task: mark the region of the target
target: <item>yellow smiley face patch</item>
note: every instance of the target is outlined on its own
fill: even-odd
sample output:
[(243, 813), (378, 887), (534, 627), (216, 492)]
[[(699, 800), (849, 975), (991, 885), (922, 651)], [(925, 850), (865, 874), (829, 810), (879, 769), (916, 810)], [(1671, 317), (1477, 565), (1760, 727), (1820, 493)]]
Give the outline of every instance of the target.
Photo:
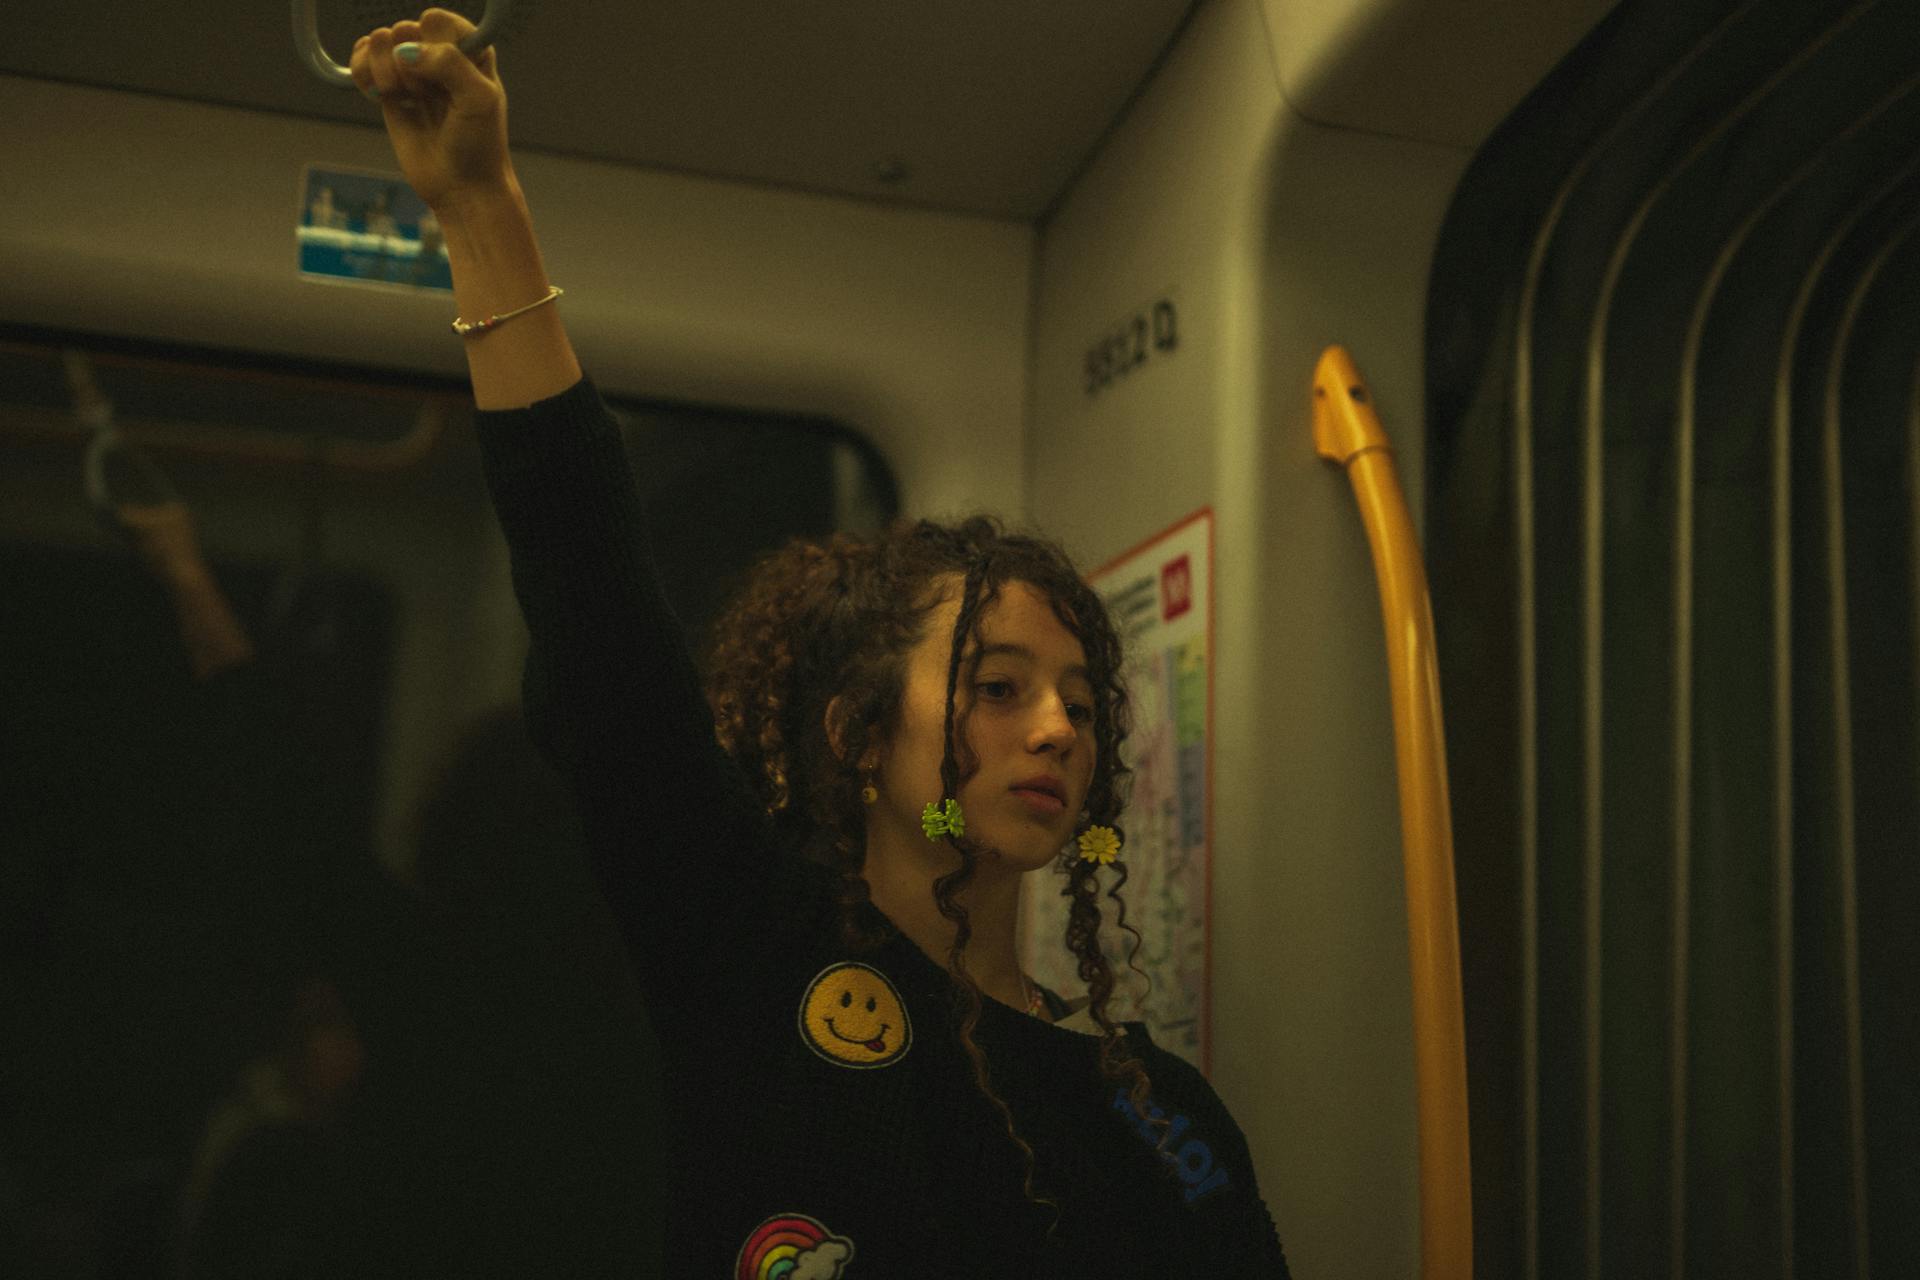
[(883, 1067), (899, 1061), (911, 1044), (911, 1028), (903, 1000), (886, 976), (872, 967), (854, 961), (831, 966), (812, 979), (801, 1002), (798, 1019), (801, 1038), (813, 1051), (835, 1065), (859, 1068)]

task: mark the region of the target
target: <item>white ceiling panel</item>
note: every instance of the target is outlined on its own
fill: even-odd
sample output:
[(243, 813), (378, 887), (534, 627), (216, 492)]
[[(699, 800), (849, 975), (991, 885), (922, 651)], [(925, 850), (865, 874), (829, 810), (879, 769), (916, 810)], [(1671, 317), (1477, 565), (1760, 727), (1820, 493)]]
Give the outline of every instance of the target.
[[(725, 3), (721, 0), (520, 0), (498, 42), (514, 146), (554, 154), (1033, 222), (1065, 191), (1171, 46), (1197, 0), (968, 0), (964, 4), (912, 5), (865, 0), (806, 5)], [(320, 119), (378, 124), (378, 109), (355, 93), (325, 85), (296, 57), (291, 6), (284, 0), (199, 0), (186, 4), (102, 0), (92, 4), (45, 3), (11, 6), (0, 45), (0, 72)], [(318, 0), (322, 39), (334, 61), (345, 62), (356, 36), (419, 12), (367, 0)], [(444, 5), (479, 20), (483, 0)]]

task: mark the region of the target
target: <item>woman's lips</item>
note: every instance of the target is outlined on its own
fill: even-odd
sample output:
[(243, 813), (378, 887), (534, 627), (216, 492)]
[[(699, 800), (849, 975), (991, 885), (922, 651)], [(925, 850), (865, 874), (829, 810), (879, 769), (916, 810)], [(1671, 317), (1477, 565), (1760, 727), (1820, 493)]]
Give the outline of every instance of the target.
[(1064, 811), (1064, 804), (1062, 800), (1047, 792), (1021, 788), (1013, 788), (1014, 793), (1023, 799), (1031, 811), (1037, 814), (1054, 817)]

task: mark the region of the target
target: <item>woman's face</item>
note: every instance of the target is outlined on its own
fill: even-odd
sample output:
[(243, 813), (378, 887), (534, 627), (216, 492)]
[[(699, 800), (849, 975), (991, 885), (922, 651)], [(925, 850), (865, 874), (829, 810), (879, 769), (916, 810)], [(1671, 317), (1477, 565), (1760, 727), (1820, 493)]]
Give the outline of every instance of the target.
[[(955, 691), (955, 730), (970, 749), (955, 752), (961, 778), (957, 796), (965, 818), (965, 837), (987, 858), (996, 850), (1013, 871), (1047, 867), (1072, 837), (1095, 772), (1094, 698), (1082, 644), (1055, 616), (1044, 594), (1026, 583), (1008, 582), (978, 627), (984, 649), (969, 637)], [(877, 839), (908, 840), (931, 849), (920, 826), (923, 808), (940, 800), (948, 666), (962, 580), (952, 576), (945, 581), (950, 595), (932, 613), (924, 638), (911, 655), (900, 730), (885, 748), (876, 783), (882, 797), (870, 814), (869, 850)], [(1063, 795), (1057, 807), (1037, 803), (1017, 786), (1037, 777), (1053, 779)], [(968, 687), (969, 664), (975, 651), (985, 654)]]

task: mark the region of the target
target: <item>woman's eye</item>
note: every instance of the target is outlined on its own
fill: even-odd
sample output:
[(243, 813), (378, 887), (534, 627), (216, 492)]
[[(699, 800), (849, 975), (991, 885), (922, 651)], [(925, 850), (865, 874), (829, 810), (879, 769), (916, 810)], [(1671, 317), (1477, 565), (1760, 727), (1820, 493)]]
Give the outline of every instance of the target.
[[(1093, 709), (1083, 704), (1068, 703), (1070, 716), (1075, 712), (1079, 712), (1081, 723), (1090, 723), (1094, 717)], [(1012, 682), (1001, 680), (980, 683), (977, 688), (983, 692), (995, 689), (1006, 689), (1010, 691), (1013, 687)]]

